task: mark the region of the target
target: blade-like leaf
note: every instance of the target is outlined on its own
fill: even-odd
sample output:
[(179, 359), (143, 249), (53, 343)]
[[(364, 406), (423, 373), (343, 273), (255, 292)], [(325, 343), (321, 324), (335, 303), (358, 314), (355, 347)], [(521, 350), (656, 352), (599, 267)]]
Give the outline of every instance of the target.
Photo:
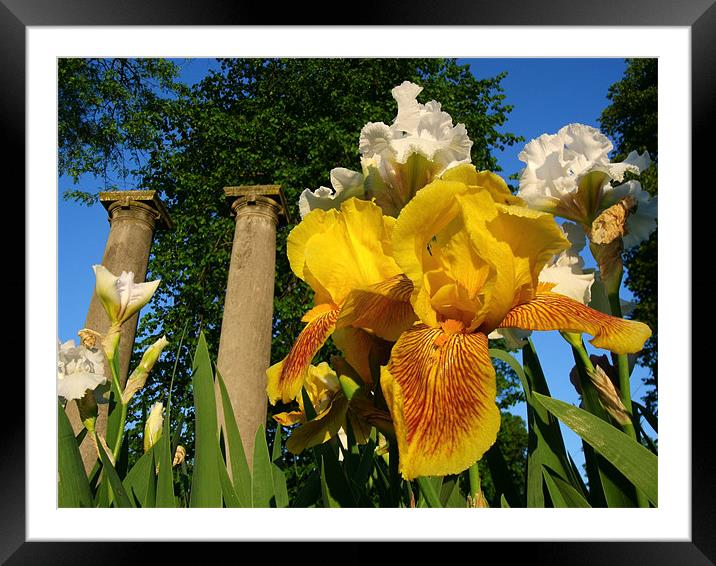
[(434, 476), (422, 476), (417, 478), (417, 481), (420, 488), (420, 494), (427, 506), (433, 508), (441, 508), (442, 506), (438, 493), (440, 492), (442, 485), (442, 478)]
[(503, 494), (514, 506), (520, 506), (520, 499), (517, 490), (514, 485), (511, 472), (508, 468), (501, 450), (501, 443), (498, 439), (486, 453), (485, 456), (496, 491)]
[(240, 502), (242, 507), (252, 507), (252, 494), (251, 473), (246, 458), (243, 444), (228, 393), (222, 377), (217, 368), (216, 375), (220, 390), (225, 431), (225, 440), (228, 446), (229, 458), (231, 470), (231, 477), (236, 495)]
[(157, 491), (156, 504), (157, 508), (173, 508), (177, 507), (176, 499), (174, 493), (173, 473), (172, 468), (173, 455), (170, 450), (170, 419), (169, 417), (170, 405), (167, 405), (167, 417), (164, 419), (162, 436), (153, 448), (155, 465), (158, 469)]
[(58, 491), (58, 507), (93, 507), (92, 493), (73, 430), (63, 407), (58, 402), (58, 472), (59, 476)]
[(289, 499), (285, 475), (276, 462), (282, 457), (281, 428), (279, 424), (276, 429), (273, 446), (272, 455), (272, 473), (275, 498), (275, 504), (277, 508), (289, 507)]
[(194, 358), (192, 380), (196, 418), (195, 427), (195, 454), (190, 502), (190, 507), (222, 507), (221, 487), (218, 466), (219, 459), (215, 453), (219, 450), (217, 420), (213, 374), (208, 349), (204, 335), (201, 332)]
[(347, 507), (356, 507), (356, 503), (345, 476), (339, 463), (336, 454), (327, 443), (317, 447), (321, 455), (322, 483), (322, 492), (324, 495), (324, 503), (326, 507), (330, 506)]
[(464, 508), (467, 506), (466, 497), (461, 494), (459, 487), (459, 478), (452, 478), (443, 482), (440, 493), (440, 497), (441, 505), (446, 508)]
[[(111, 487), (114, 501), (119, 508), (127, 508), (135, 506), (128, 496), (120, 478), (119, 477), (101, 443), (98, 440), (97, 444), (101, 461), (103, 466), (103, 473), (106, 481), (108, 480)], [(95, 436), (98, 434), (95, 432)]]
[(315, 468), (304, 481), (302, 478), (301, 485), (301, 489), (295, 497), (292, 503), (291, 507), (300, 508), (305, 508), (315, 506), (321, 496), (321, 475)]
[(558, 508), (591, 507), (587, 501), (580, 495), (578, 491), (547, 467), (543, 466), (543, 471), (545, 482), (552, 500), (554, 507)]
[(321, 456), (321, 492), (323, 503), (324, 508), (337, 508), (341, 507), (337, 500), (332, 496), (328, 483), (326, 479), (326, 474), (325, 459)]
[(627, 479), (644, 492), (647, 497), (654, 505), (658, 505), (658, 458), (652, 453), (619, 430), (590, 413), (561, 401), (535, 393), (537, 401), (563, 422), (619, 470)]
[(142, 508), (151, 508), (156, 506), (156, 481), (153, 448), (150, 451), (140, 457), (133, 467), (132, 467), (123, 481), (126, 490), (130, 495), (133, 494), (136, 499), (140, 504)]
[(222, 497), (224, 502), (224, 506), (228, 508), (236, 508), (243, 507), (240, 502), (237, 496), (228, 474), (223, 458), (219, 450), (217, 450), (216, 454), (219, 461), (218, 469), (222, 493)]
[(253, 459), (252, 490), (252, 507), (257, 508), (265, 508), (272, 507), (272, 503), (275, 499), (272, 464), (270, 458), (263, 425), (260, 425), (256, 432), (255, 438)]

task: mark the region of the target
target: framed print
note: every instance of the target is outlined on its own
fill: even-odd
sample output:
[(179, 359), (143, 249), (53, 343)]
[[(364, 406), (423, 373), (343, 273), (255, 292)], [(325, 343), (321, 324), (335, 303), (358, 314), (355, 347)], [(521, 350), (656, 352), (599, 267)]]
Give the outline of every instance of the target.
[[(712, 136), (707, 133), (716, 92), (713, 69), (716, 68), (714, 59), (714, 29), (716, 29), (716, 8), (707, 0), (677, 7), (667, 2), (647, 3), (639, 0), (608, 6), (586, 2), (564, 5), (552, 3), (549, 6), (537, 6), (533, 2), (516, 2), (508, 6), (492, 3), (467, 8), (451, 1), (438, 9), (412, 4), (403, 11), (397, 3), (367, 11), (365, 5), (347, 26), (337, 20), (331, 11), (323, 14), (328, 21), (318, 26), (303, 12), (300, 17), (292, 8), (273, 14), (259, 10), (258, 6), (229, 7), (221, 3), (204, 4), (200, 11), (188, 5), (163, 3), (133, 6), (120, 12), (110, 2), (95, 2), (91, 7), (70, 2), (60, 7), (43, 5), (41, 2), (20, 2), (19, 0), (2, 0), (0, 3), (0, 22), (6, 56), (0, 72), (3, 86), (0, 90), (5, 137), (15, 142), (7, 145), (6, 172), (14, 177), (11, 187), (24, 186), (23, 199), (10, 196), (15, 207), (15, 202), (22, 202), (25, 220), (25, 380), (7, 379), (10, 388), (4, 441), (3, 474), (0, 489), (4, 512), (0, 518), (0, 555), (8, 564), (73, 562), (79, 560), (123, 561), (141, 556), (146, 560), (163, 556), (166, 547), (178, 541), (245, 542), (245, 541), (270, 542), (285, 541), (342, 542), (362, 550), (378, 541), (491, 542), (494, 548), (540, 562), (591, 564), (604, 563), (632, 563), (635, 559), (655, 564), (713, 564), (716, 560), (713, 443), (709, 421), (712, 386), (707, 371), (699, 371), (696, 362), (708, 355), (709, 330), (700, 330), (692, 322), (691, 308), (694, 303), (699, 306), (696, 312), (706, 312), (709, 294), (700, 291), (701, 285), (693, 285), (709, 279), (708, 264), (695, 271), (693, 260), (707, 256), (702, 239), (692, 235), (699, 225), (698, 215), (692, 213), (708, 209), (698, 200), (704, 190), (694, 190), (694, 187), (709, 185), (704, 172), (709, 165)], [(57, 508), (58, 482), (54, 481), (60, 475), (57, 471), (57, 428), (66, 426), (62, 419), (46, 418), (51, 413), (54, 417), (56, 404), (50, 376), (45, 383), (43, 376), (54, 362), (62, 297), (55, 285), (62, 258), (69, 255), (81, 256), (91, 248), (93, 257), (101, 254), (106, 242), (77, 241), (72, 248), (61, 251), (58, 239), (57, 135), (63, 134), (57, 129), (58, 58), (116, 57), (172, 59), (253, 57), (297, 58), (306, 61), (323, 58), (365, 58), (366, 61), (401, 61), (412, 57), (456, 57), (461, 62), (500, 59), (506, 62), (523, 61), (525, 66), (546, 59), (574, 60), (575, 67), (561, 67), (562, 72), (574, 72), (580, 61), (590, 62), (597, 70), (599, 61), (623, 61), (626, 58), (658, 61), (658, 150), (661, 187), (659, 223), (663, 244), (658, 248), (658, 303), (662, 321), (658, 328), (662, 338), (659, 346), (659, 364), (663, 372), (659, 397), (659, 418), (662, 429), (658, 438), (658, 484), (651, 483), (644, 468), (653, 465), (649, 457), (657, 452), (655, 445), (634, 460), (625, 464), (616, 456), (618, 470), (631, 480), (629, 496), (637, 509), (518, 509), (509, 502), (519, 500), (491, 495), (491, 509), (369, 509), (370, 504), (358, 505), (353, 482), (344, 495), (325, 471), (334, 464), (328, 462), (328, 451), (308, 466), (316, 466), (314, 492), (310, 497), (321, 498), (324, 503), (333, 502), (335, 507), (347, 506), (357, 508), (319, 511), (318, 509), (210, 509), (221, 505), (222, 497), (227, 508), (227, 493), (237, 498), (237, 508), (242, 496), (237, 487), (233, 491), (226, 484), (236, 486), (241, 460), (234, 459), (233, 428), (238, 432), (245, 424), (231, 425), (232, 394), (243, 396), (250, 394), (246, 391), (236, 394), (213, 376), (211, 360), (216, 355), (216, 364), (227, 383), (232, 379), (221, 356), (243, 341), (251, 343), (251, 350), (261, 349), (252, 339), (246, 339), (245, 330), (238, 329), (231, 335), (231, 348), (226, 337), (228, 331), (225, 328), (206, 326), (207, 335), (214, 331), (215, 351), (202, 350), (203, 337), (190, 355), (195, 374), (201, 373), (200, 365), (205, 357), (211, 384), (203, 391), (216, 412), (216, 402), (222, 403), (213, 429), (207, 429), (205, 419), (191, 433), (196, 439), (214, 434), (223, 453), (217, 448), (216, 457), (225, 457), (229, 468), (217, 473), (211, 465), (201, 469), (203, 475), (216, 473), (215, 484), (225, 486), (217, 491), (199, 489), (193, 483), (186, 496), (186, 506), (194, 509), (113, 509)], [(292, 186), (288, 205), (285, 194), (291, 177), (302, 180), (300, 168), (282, 170), (279, 179), (269, 170), (276, 162), (271, 160), (256, 160), (247, 151), (227, 154), (217, 150), (214, 156), (208, 149), (199, 155), (207, 164), (221, 160), (242, 159), (252, 164), (252, 176), (231, 176), (231, 167), (222, 165), (226, 173), (215, 178), (203, 165), (185, 177), (171, 177), (172, 189), (165, 192), (160, 199), (161, 182), (133, 197), (139, 204), (133, 205), (141, 214), (153, 214), (145, 253), (143, 244), (136, 238), (126, 245), (134, 254), (145, 254), (144, 267), (132, 267), (138, 273), (138, 283), (123, 283), (136, 291), (136, 301), (142, 302), (142, 307), (152, 297), (149, 291), (140, 297), (151, 286), (140, 274), (146, 270), (152, 244), (152, 254), (164, 253), (161, 246), (175, 246), (177, 257), (191, 257), (178, 247), (194, 245), (189, 234), (184, 239), (153, 239), (152, 233), (177, 224), (191, 227), (192, 223), (180, 217), (172, 219), (172, 206), (186, 197), (179, 187), (193, 183), (223, 192), (215, 200), (226, 206), (218, 207), (211, 218), (221, 218), (223, 232), (212, 232), (206, 242), (224, 246), (226, 263), (241, 251), (236, 251), (243, 240), (251, 240), (256, 247), (266, 237), (266, 257), (272, 257), (274, 245), (278, 253), (289, 256), (291, 266), (287, 261), (284, 271), (296, 273), (295, 244), (293, 251), (286, 251), (287, 226), (296, 224), (319, 207), (328, 218), (330, 207), (315, 204), (321, 195), (329, 194), (333, 200), (351, 183), (353, 174), (361, 177), (361, 189), (370, 195), (362, 206), (376, 206), (382, 202), (377, 185), (366, 188), (370, 174), (381, 175), (378, 165), (371, 174), (369, 164), (361, 174), (347, 168), (359, 166), (347, 163), (337, 154), (331, 157), (333, 189), (315, 189), (322, 181), (317, 179), (313, 191), (297, 192)], [(348, 369), (345, 370), (352, 377), (337, 379), (334, 393), (347, 399), (345, 402), (348, 405), (352, 395), (370, 390), (372, 424), (377, 431), (380, 427), (374, 423), (384, 417), (376, 416), (375, 410), (386, 407), (384, 413), (391, 422), (387, 433), (399, 437), (391, 451), (381, 448), (379, 436), (373, 439), (366, 432), (364, 442), (374, 442), (378, 455), (385, 455), (385, 473), (392, 478), (400, 475), (406, 480), (392, 494), (388, 480), (385, 493), (377, 489), (375, 497), (397, 502), (396, 507), (448, 507), (447, 502), (452, 497), (442, 480), (434, 490), (424, 477), (460, 473), (467, 470), (468, 463), (456, 470), (443, 463), (453, 457), (438, 452), (434, 460), (441, 462), (436, 468), (429, 461), (427, 465), (417, 451), (411, 451), (408, 438), (420, 438), (420, 434), (404, 423), (411, 420), (404, 397), (408, 381), (401, 381), (397, 359), (398, 341), (417, 318), (429, 327), (430, 317), (435, 318), (435, 331), (460, 336), (486, 329), (477, 340), (483, 340), (487, 355), (487, 334), (503, 320), (522, 320), (516, 309), (528, 305), (535, 295), (505, 308), (499, 321), (481, 326), (469, 327), (473, 318), (462, 314), (470, 310), (460, 301), (459, 308), (453, 305), (458, 299), (431, 298), (428, 304), (423, 299), (417, 299), (422, 273), (410, 282), (409, 296), (417, 302), (411, 303), (417, 314), (395, 336), (377, 323), (362, 327), (370, 329), (361, 340), (380, 340), (397, 344), (388, 346), (385, 359), (378, 363), (378, 375), (371, 366), (376, 359), (365, 357), (367, 378), (361, 373), (363, 366), (348, 354), (349, 348), (339, 345), (340, 336), (334, 339), (345, 356)], [(590, 507), (596, 500), (590, 495), (594, 477), (606, 482), (599, 469), (585, 472), (588, 485), (579, 477), (578, 465), (565, 459), (564, 475), (551, 475), (548, 467), (544, 477), (538, 478), (544, 500), (552, 502), (554, 507)], [(327, 282), (313, 285), (310, 297), (301, 306), (297, 319), (309, 312), (302, 324), (291, 327), (293, 336), (286, 340), (284, 355), (288, 361), (300, 341), (312, 331), (313, 317), (334, 317), (343, 320), (339, 311), (344, 304), (360, 300), (346, 291), (341, 297)], [(107, 494), (99, 496), (99, 486), (91, 496), (96, 504), (100, 497), (125, 501), (131, 507), (150, 507), (161, 494), (147, 491), (141, 493), (124, 476), (115, 484), (108, 463), (117, 461), (117, 470), (124, 451), (121, 433), (119, 438), (111, 438), (106, 451), (94, 442), (107, 473), (95, 481), (101, 485), (105, 478)], [(181, 464), (175, 441), (165, 427), (162, 443), (161, 426), (150, 428), (151, 415), (157, 404), (144, 407), (141, 423), (143, 447), (139, 443), (135, 450), (148, 454), (147, 474), (152, 477), (152, 490), (158, 489), (163, 461), (165, 472), (172, 456)], [(393, 95), (396, 105), (380, 107), (381, 115), (361, 117), (361, 146), (352, 148), (352, 152), (370, 161), (380, 152), (373, 147), (391, 143), (392, 133), (371, 138), (370, 125), (378, 129), (380, 119), (387, 122), (395, 116), (394, 122), (409, 121), (407, 109), (417, 94), (407, 95), (396, 86)], [(302, 414), (281, 413), (293, 425), (300, 416), (304, 421), (318, 421), (333, 405), (322, 406), (319, 397), (312, 398), (307, 386), (301, 395), (301, 385), (289, 395), (283, 385), (272, 391), (273, 378), (269, 368), (269, 387), (259, 391), (263, 399), (267, 390), (271, 404), (298, 400)], [(247, 295), (239, 308), (242, 314), (274, 300), (271, 293), (273, 270), (256, 252), (253, 257), (241, 256), (243, 262), (258, 262), (253, 268), (257, 274), (264, 262), (269, 279), (253, 283), (251, 291), (231, 290), (233, 263), (227, 266), (226, 309), (229, 309), (230, 297)], [(266, 496), (266, 507), (288, 506), (278, 502), (281, 497), (278, 485), (287, 481), (276, 464), (275, 441), (264, 444), (266, 459), (258, 436), (256, 446), (250, 445), (248, 461), (265, 463), (272, 492)], [(280, 112), (260, 114), (267, 125), (262, 131), (262, 120), (255, 121), (255, 132), (249, 136), (254, 144), (273, 144), (282, 152), (293, 151), (280, 142), (282, 129), (297, 128), (296, 122), (283, 121)], [(340, 461), (365, 454), (358, 449), (353, 454), (350, 447), (358, 444), (357, 437), (361, 435), (357, 409), (343, 409), (342, 430), (349, 429), (348, 451), (342, 448), (346, 441), (332, 439), (336, 457), (340, 455)], [(105, 208), (94, 207), (112, 218), (120, 207), (123, 215), (131, 207), (123, 189), (128, 187), (113, 186), (100, 197)], [(267, 236), (263, 232), (241, 232), (241, 216), (250, 207), (254, 227), (260, 205), (275, 216)], [(623, 163), (604, 161), (602, 172), (606, 170), (615, 178), (614, 167), (621, 165), (631, 174), (647, 169), (643, 155), (634, 157), (624, 149)], [(144, 357), (140, 356), (131, 363), (148, 365), (138, 389), (145, 383), (153, 362), (147, 362), (152, 356), (157, 359), (165, 344), (147, 342)], [(125, 318), (119, 301), (113, 315), (109, 299), (98, 301), (97, 309), (104, 308), (118, 330), (133, 312), (130, 312)], [(575, 368), (591, 368), (588, 352), (582, 342), (570, 343), (575, 353)], [(435, 214), (435, 231), (443, 235), (442, 217), (426, 206), (422, 220), (409, 226), (422, 226)], [(515, 145), (515, 141), (505, 141), (511, 130), (501, 125), (488, 135), (498, 136), (493, 145)], [(637, 351), (648, 337), (645, 335), (638, 348), (619, 351), (623, 356), (618, 362), (615, 353), (613, 364), (616, 372), (628, 367), (627, 352)], [(460, 133), (451, 131), (450, 162), (462, 159), (458, 149)], [(153, 278), (169, 281), (171, 269), (164, 271), (158, 263), (149, 264)], [(187, 277), (203, 280), (212, 277), (212, 266), (200, 266)], [(332, 241), (321, 251), (322, 262), (331, 255), (340, 256), (341, 246)], [(4, 236), (16, 247), (18, 223), (6, 223)], [(202, 405), (196, 396), (202, 386), (194, 377), (186, 386), (187, 393), (191, 387), (196, 410)], [(432, 246), (442, 245), (443, 239), (428, 239), (425, 265), (433, 265)], [(272, 359), (279, 384), (283, 383), (286, 362)], [(541, 406), (559, 412), (580, 409), (565, 403), (565, 407), (549, 405), (549, 396)], [(254, 502), (264, 496), (256, 482), (247, 489)], [(106, 386), (117, 389), (125, 413), (121, 416), (126, 419), (126, 402), (121, 394), (128, 386), (115, 384)], [(523, 327), (531, 330), (562, 328), (544, 322)], [(531, 381), (535, 366), (528, 370), (529, 355), (522, 352), (522, 363)], [(436, 101), (443, 102), (442, 121), (451, 109), (449, 99)], [(406, 203), (397, 204), (393, 215), (400, 227), (400, 213)], [(217, 94), (217, 100), (228, 100), (237, 95), (231, 91)], [(547, 168), (545, 162), (534, 165), (538, 179)], [(589, 213), (589, 225), (609, 207)], [(474, 477), (465, 472), (464, 481), (472, 493)], [(411, 273), (401, 262), (401, 269), (382, 278), (398, 277), (398, 273)], [(324, 154), (330, 153), (330, 144), (314, 141)], [(312, 135), (331, 137), (330, 130), (310, 130)], [(619, 416), (612, 412), (601, 419), (619, 423)], [(544, 397), (537, 389), (527, 387), (528, 395), (534, 394), (536, 400)], [(318, 267), (309, 270), (306, 280), (310, 287)], [(574, 483), (566, 487), (563, 484), (565, 475), (574, 474)], [(218, 118), (208, 116), (201, 122), (211, 132), (211, 121)], [(493, 237), (496, 228), (484, 220), (485, 230)], [(401, 470), (391, 468), (390, 459), (394, 462), (400, 454)], [(502, 108), (499, 98), (489, 101), (493, 110)], [(459, 164), (447, 163), (436, 178)], [(95, 273), (98, 284), (104, 268), (96, 264)], [(641, 213), (649, 207), (647, 194), (641, 201)], [(392, 183), (401, 174), (396, 164), (392, 170)], [(607, 273), (592, 247), (600, 273)], [(478, 460), (494, 442), (494, 438), (479, 452)], [(382, 383), (377, 389), (363, 388), (366, 383)], [(572, 98), (587, 97), (586, 91), (575, 91)], [(478, 470), (475, 464), (477, 493), (481, 494)], [(468, 518), (467, 513), (483, 514), (479, 521)], [(186, 136), (205, 135), (199, 130), (188, 130)], [(520, 158), (530, 166), (527, 147)], [(169, 545), (141, 544), (150, 541), (168, 541)], [(377, 279), (361, 283), (363, 289), (376, 284)], [(459, 331), (449, 325), (463, 317)], [(636, 203), (626, 214), (634, 216), (639, 209)], [(441, 348), (444, 343), (450, 344), (450, 337), (435, 341)], [(405, 354), (405, 359), (414, 360), (419, 356), (414, 352)], [(573, 209), (562, 218), (575, 221)], [(504, 189), (508, 203), (500, 206), (511, 206), (507, 184)], [(552, 255), (566, 248), (555, 243)], [(329, 293), (324, 306), (320, 302), (321, 293)], [(452, 424), (446, 430), (463, 426), (445, 417)], [(171, 492), (171, 499), (176, 503), (182, 495)], [(380, 205), (386, 215), (386, 208), (395, 204), (394, 201)], [(488, 169), (492, 163), (486, 161), (477, 170)], [(350, 315), (363, 321), (368, 313)], [(614, 387), (619, 377), (605, 379)], [(281, 441), (281, 427), (272, 432)], [(159, 114), (172, 111), (170, 102)], [(491, 427), (480, 420), (480, 431)], [(454, 357), (468, 356), (466, 352), (456, 351)], [(69, 507), (86, 507), (76, 500)], [(409, 233), (409, 228), (396, 228), (401, 234)], [(351, 547), (333, 545), (337, 552)], [(431, 309), (437, 314), (422, 313), (419, 309)], [(605, 396), (599, 397), (600, 406), (606, 406)], [(268, 298), (261, 298), (261, 290), (268, 290)], [(461, 483), (458, 474), (452, 481), (456, 486)], [(119, 273), (108, 273), (109, 278), (120, 278)], [(294, 145), (295, 152), (310, 151)], [(276, 336), (275, 320), (269, 330)], [(479, 357), (472, 358), (472, 366), (479, 364)], [(625, 401), (619, 390), (614, 393), (621, 401)], [(533, 413), (527, 413), (525, 420), (535, 419)], [(468, 505), (481, 506), (468, 497)], [(489, 206), (494, 206), (494, 186)], [(325, 72), (325, 81), (336, 78)], [(305, 448), (314, 448), (312, 437)], [(400, 88), (412, 88), (408, 80)], [(163, 164), (157, 161), (157, 177)], [(624, 177), (624, 170), (619, 181), (638, 177)], [(562, 326), (565, 330), (573, 332), (571, 325)], [(597, 237), (592, 232), (587, 233), (590, 240)], [(217, 70), (210, 61), (205, 67)], [(141, 119), (140, 110), (130, 107)], [(506, 227), (498, 236), (505, 239)], [(563, 238), (556, 230), (553, 239)], [(381, 259), (382, 270), (389, 260)], [(529, 83), (523, 83), (522, 89), (529, 90)], [(538, 269), (530, 275), (536, 281)], [(602, 466), (602, 459), (590, 456)], [(503, 496), (508, 493), (508, 487), (502, 487)], [(482, 402), (478, 395), (474, 400), (477, 405)], [(471, 142), (481, 139), (474, 133)], [(190, 458), (200, 458), (190, 450)], [(427, 112), (425, 105), (414, 106)], [(443, 206), (436, 200), (431, 207)], [(453, 231), (456, 219), (448, 225)], [(596, 337), (602, 331), (588, 332)], [(558, 430), (556, 417), (550, 417)], [(519, 183), (515, 176), (508, 183)], [(449, 470), (438, 475), (434, 470)], [(387, 390), (385, 383), (395, 383)], [(474, 547), (468, 547), (468, 552), (476, 552)], [(268, 343), (266, 356), (272, 351)], [(465, 388), (461, 394), (472, 394)], [(341, 463), (340, 470), (350, 465)], [(463, 84), (453, 77), (454, 84)], [(300, 211), (293, 201), (300, 202)], [(197, 202), (197, 211), (204, 205)], [(337, 427), (330, 435), (337, 436)], [(220, 93), (221, 85), (216, 86), (217, 93)], [(295, 74), (299, 83), (302, 75)], [(544, 133), (556, 135), (555, 130)], [(445, 216), (453, 213), (445, 209)], [(328, 383), (323, 375), (321, 383)], [(265, 414), (258, 415), (265, 422)], [(461, 440), (450, 441), (457, 445)], [(437, 86), (434, 92), (442, 92)]]

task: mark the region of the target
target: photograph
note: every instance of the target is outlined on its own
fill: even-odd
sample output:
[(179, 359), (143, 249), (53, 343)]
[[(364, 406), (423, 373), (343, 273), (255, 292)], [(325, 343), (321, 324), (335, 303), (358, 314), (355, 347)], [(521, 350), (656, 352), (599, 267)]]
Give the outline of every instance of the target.
[(716, 87), (706, 69), (713, 65), (714, 0), (695, 0), (679, 10), (628, 0), (618, 13), (584, 2), (570, 15), (556, 7), (486, 5), (484, 12), (400, 13), (388, 5), (381, 16), (360, 15), (357, 23), (316, 24), (235, 12), (226, 6), (162, 11), (160, 3), (119, 13), (103, 3), (84, 9), (69, 1), (65, 10), (0, 0), (8, 57), (0, 72), (0, 106), (8, 135), (22, 140), (6, 153), (25, 192), (25, 379), (10, 381), (8, 395), (20, 400), (8, 419), (0, 499), (0, 563), (19, 564), (165, 560), (174, 543), (255, 543), (275, 554), (277, 542), (320, 543), (307, 552), (373, 553), (384, 542), (470, 543), (460, 553), (493, 547), (542, 564), (713, 564), (716, 558), (709, 372), (701, 369), (709, 338), (692, 327), (692, 303), (708, 295), (691, 289), (709, 280), (691, 273), (704, 241), (691, 235), (705, 209), (692, 191), (704, 185), (712, 136), (707, 126)]
[(658, 60), (654, 58), (502, 58), (498, 59), (376, 58), (58, 58), (58, 506), (63, 507), (474, 507), (658, 507), (657, 253), (658, 149)]

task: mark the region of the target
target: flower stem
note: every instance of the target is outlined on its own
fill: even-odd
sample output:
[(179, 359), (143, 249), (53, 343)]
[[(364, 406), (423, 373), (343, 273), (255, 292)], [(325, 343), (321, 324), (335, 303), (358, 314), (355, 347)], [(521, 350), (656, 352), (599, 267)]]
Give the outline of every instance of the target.
[[(617, 365), (619, 381), (620, 398), (627, 412), (633, 420), (632, 409), (630, 372), (628, 358), (627, 354), (617, 354)], [(612, 287), (608, 289), (608, 298), (612, 315), (619, 318), (623, 318), (618, 288)], [(650, 508), (648, 500), (643, 492), (635, 487), (638, 507)], [(622, 425), (622, 430), (633, 439), (638, 442), (634, 425), (631, 421)], [(621, 276), (618, 281), (621, 282)]]
[(118, 403), (120, 404), (120, 417), (113, 452), (114, 462), (117, 463), (123, 439), (128, 409), (128, 405), (122, 402), (122, 390), (119, 379), (119, 365), (118, 348), (117, 346), (111, 356), (107, 356), (112, 376), (113, 389)]
[(473, 500), (476, 500), (478, 495), (481, 491), (481, 482), (479, 470), (479, 462), (475, 462), (468, 470), (469, 478), (470, 490), (470, 494)]
[(431, 508), (442, 508), (438, 495), (430, 481), (429, 477), (422, 476), (417, 478), (417, 481), (421, 492), (426, 501)]

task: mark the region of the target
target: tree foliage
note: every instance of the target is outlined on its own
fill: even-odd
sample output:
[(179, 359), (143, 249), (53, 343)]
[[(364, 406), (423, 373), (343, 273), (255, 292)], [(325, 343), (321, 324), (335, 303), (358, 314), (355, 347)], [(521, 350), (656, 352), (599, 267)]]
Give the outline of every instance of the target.
[[(616, 141), (616, 159), (623, 159), (631, 150), (648, 151), (654, 163), (639, 179), (643, 187), (652, 195), (656, 195), (658, 188), (658, 132), (657, 59), (629, 59), (623, 78), (609, 88), (608, 99), (612, 102), (601, 114), (600, 123), (603, 130)], [(657, 370), (657, 354), (658, 332), (657, 303), (658, 280), (657, 273), (657, 230), (639, 247), (626, 252), (625, 265), (627, 272), (625, 283), (639, 302), (632, 316), (648, 324), (653, 333), (639, 357), (639, 362), (650, 369), (652, 375), (644, 381), (650, 387), (645, 396), (645, 401), (650, 410), (656, 412), (658, 375)]]
[[(178, 75), (178, 68), (172, 61), (163, 59), (97, 59), (63, 58), (58, 60), (58, 174), (70, 176), (75, 184), (82, 175), (92, 175), (103, 180), (103, 189), (111, 188), (115, 179), (124, 179), (136, 173), (145, 161), (146, 153), (162, 143), (170, 121), (175, 110), (174, 103), (177, 95), (186, 91), (186, 87), (175, 80)], [(95, 195), (84, 191), (69, 191), (69, 196), (88, 203), (93, 202)]]

